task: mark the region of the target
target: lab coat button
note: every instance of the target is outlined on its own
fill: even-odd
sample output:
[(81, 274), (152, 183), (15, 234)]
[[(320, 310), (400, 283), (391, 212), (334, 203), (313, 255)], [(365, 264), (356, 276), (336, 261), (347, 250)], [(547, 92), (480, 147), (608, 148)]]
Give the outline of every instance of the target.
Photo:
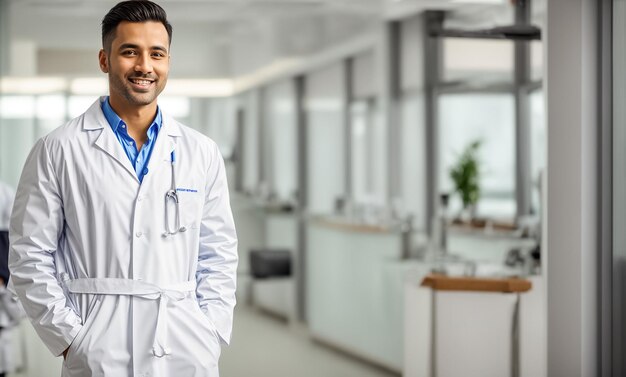
[(137, 231), (139, 232), (136, 232), (136, 237), (140, 238), (141, 237), (143, 233), (141, 231)]
[(138, 201), (142, 201), (143, 199), (142, 195), (141, 197), (140, 195), (138, 198)]

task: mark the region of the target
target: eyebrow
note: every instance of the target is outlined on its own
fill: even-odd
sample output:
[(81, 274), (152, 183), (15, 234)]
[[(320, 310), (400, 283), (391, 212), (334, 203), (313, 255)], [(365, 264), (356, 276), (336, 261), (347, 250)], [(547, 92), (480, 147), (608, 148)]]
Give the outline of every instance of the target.
[[(139, 49), (139, 45), (134, 44), (130, 43), (125, 43), (121, 45), (120, 46), (118, 50), (121, 50), (129, 48), (135, 49)], [(155, 45), (150, 47), (151, 50), (157, 50), (166, 53), (168, 52), (166, 48), (163, 46), (159, 45)]]

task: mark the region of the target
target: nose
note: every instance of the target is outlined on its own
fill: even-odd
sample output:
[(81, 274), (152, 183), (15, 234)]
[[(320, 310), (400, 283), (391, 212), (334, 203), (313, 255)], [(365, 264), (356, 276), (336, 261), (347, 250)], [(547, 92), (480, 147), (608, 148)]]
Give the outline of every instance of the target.
[(139, 54), (137, 58), (135, 67), (135, 71), (145, 73), (143, 74), (150, 73), (151, 73), (153, 68), (151, 62), (149, 54)]

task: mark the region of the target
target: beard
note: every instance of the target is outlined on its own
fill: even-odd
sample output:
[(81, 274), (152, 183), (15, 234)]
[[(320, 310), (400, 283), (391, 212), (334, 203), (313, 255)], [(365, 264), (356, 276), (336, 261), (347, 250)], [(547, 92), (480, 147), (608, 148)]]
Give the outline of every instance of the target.
[(164, 88), (168, 77), (161, 77), (158, 79), (148, 75), (136, 75), (132, 77), (137, 79), (146, 78), (152, 79), (155, 81), (150, 85), (150, 89), (144, 92), (139, 92), (132, 88), (127, 77), (121, 77), (117, 75), (114, 75), (109, 72), (109, 87), (110, 92), (114, 92), (126, 100), (129, 105), (136, 106), (145, 106), (153, 103)]

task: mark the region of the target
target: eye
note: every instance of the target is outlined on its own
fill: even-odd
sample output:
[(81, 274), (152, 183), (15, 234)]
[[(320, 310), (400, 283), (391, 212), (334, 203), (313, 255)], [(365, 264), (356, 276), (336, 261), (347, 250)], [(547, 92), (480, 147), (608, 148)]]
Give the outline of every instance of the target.
[(133, 56), (137, 54), (135, 50), (123, 50), (122, 53), (122, 55), (127, 56)]
[(166, 55), (162, 52), (153, 52), (152, 55), (152, 57), (159, 59), (166, 57), (164, 56)]

